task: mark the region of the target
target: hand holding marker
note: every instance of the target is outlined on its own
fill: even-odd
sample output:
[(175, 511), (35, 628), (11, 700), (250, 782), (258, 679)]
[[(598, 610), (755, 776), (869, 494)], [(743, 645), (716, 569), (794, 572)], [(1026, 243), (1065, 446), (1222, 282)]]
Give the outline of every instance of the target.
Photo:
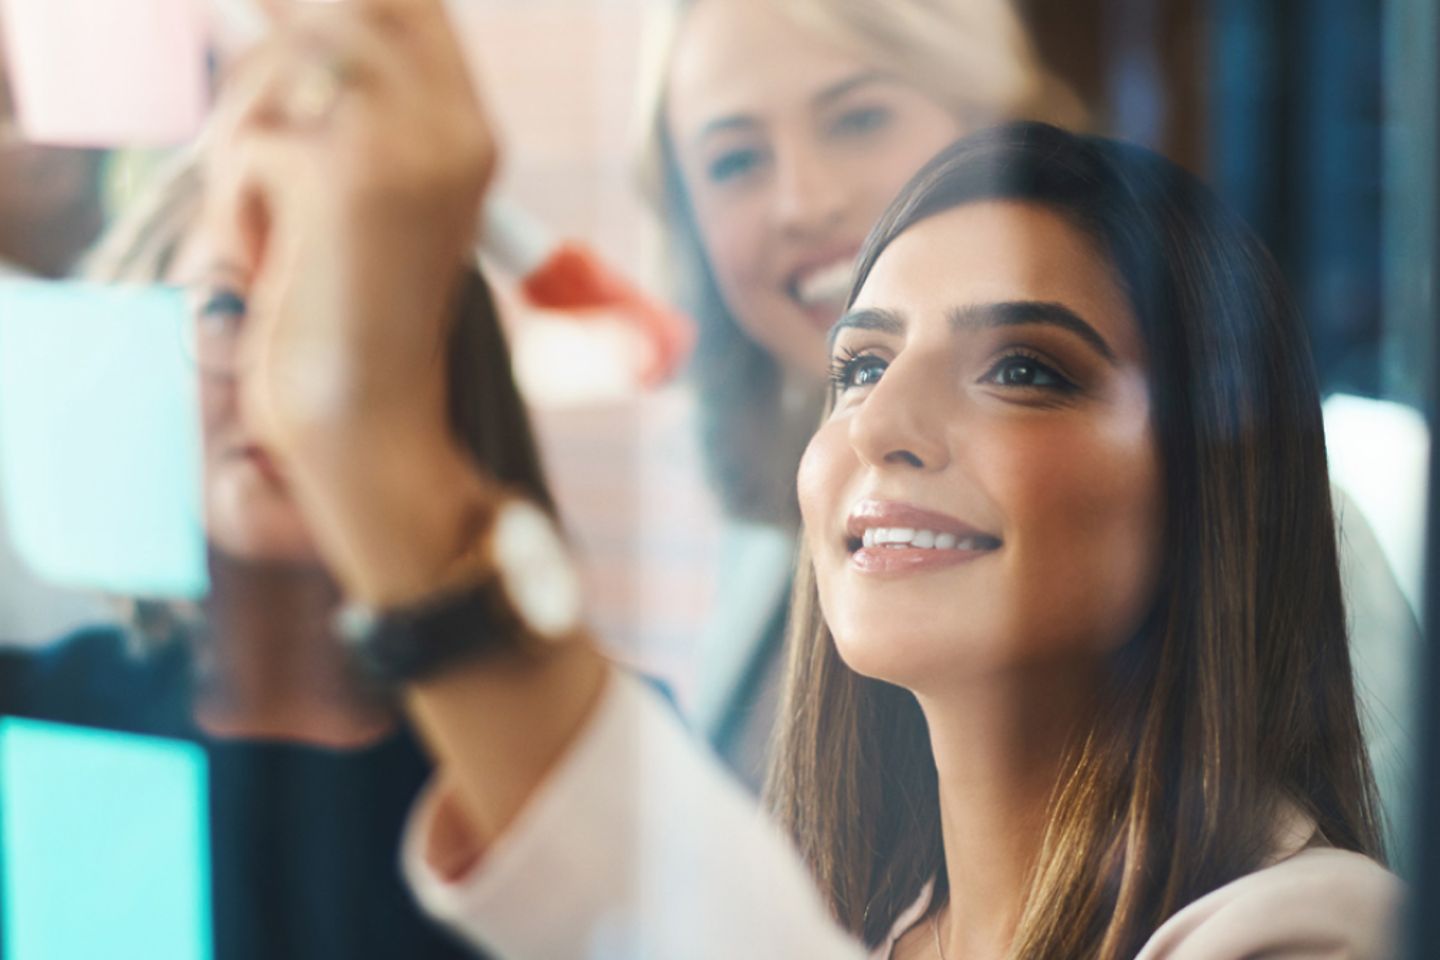
[[(557, 237), (546, 225), (514, 201), (492, 195), (487, 199), (476, 251), (515, 281), (527, 304), (536, 309), (561, 313), (577, 321), (601, 319), (621, 322), (639, 335), (649, 349), (635, 373), (641, 386), (658, 387), (678, 374), (693, 348), (696, 336), (693, 320), (648, 295), (584, 243)], [(210, 0), (214, 35), (225, 56), (233, 55), (255, 40), (266, 27), (265, 16), (252, 0)]]

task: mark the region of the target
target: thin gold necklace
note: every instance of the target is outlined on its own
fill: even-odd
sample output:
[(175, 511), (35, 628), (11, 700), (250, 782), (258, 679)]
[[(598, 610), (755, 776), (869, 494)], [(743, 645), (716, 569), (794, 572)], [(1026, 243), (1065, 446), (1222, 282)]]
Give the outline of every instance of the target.
[(943, 949), (939, 926), (939, 918), (940, 914), (938, 910), (932, 917), (932, 930), (934, 937), (935, 951), (939, 960), (947, 960)]

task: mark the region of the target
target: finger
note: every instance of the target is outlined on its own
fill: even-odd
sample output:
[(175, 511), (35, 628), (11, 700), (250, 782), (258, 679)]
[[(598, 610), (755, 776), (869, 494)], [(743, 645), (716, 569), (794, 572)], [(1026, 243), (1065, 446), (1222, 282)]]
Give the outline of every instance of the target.
[(217, 259), (235, 266), (248, 279), (254, 280), (283, 251), (275, 241), (291, 234), (289, 218), (296, 216), (292, 196), (302, 195), (310, 175), (310, 153), (292, 139), (282, 135), (250, 127), (245, 134), (209, 151), (205, 158), (205, 184), (202, 224)]
[(286, 26), (299, 55), (342, 63), (348, 77), (362, 86), (375, 85), (382, 92), (401, 88), (415, 79), (416, 72), (400, 42), (375, 19), (359, 14), (349, 3), (312, 4), (294, 17)]
[(286, 88), (292, 84), (296, 63), (301, 61), (293, 34), (284, 30), (277, 30), (237, 61), (225, 77), (205, 135), (210, 143), (222, 143), (232, 140), (242, 128), (249, 126), (273, 126), (283, 120), (283, 104)]
[(327, 5), (351, 10), (360, 13), (405, 43), (414, 57), (413, 67), (421, 74), (446, 83), (470, 82), (472, 75), (464, 49), (458, 38), (449, 12), (440, 0), (342, 0)]

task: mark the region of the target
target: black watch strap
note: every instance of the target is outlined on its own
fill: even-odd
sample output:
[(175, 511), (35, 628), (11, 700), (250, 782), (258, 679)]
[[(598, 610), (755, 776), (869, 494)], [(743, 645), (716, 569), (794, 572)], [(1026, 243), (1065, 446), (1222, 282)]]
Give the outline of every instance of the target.
[(430, 678), (459, 663), (501, 650), (513, 649), (524, 629), (505, 600), (503, 589), (495, 577), (473, 586), (441, 595), (416, 605), (379, 613), (347, 604), (337, 615), (337, 630), (367, 675), (386, 685), (402, 685)]

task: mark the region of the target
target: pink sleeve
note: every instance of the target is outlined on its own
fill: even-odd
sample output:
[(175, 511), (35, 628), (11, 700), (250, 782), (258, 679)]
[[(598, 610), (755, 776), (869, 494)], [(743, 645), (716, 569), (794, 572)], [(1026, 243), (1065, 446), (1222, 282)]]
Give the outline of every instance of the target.
[(413, 812), (404, 843), (403, 867), (414, 892), (426, 911), (477, 947), (514, 960), (579, 960), (583, 958), (645, 958), (691, 960), (745, 958), (862, 960), (865, 951), (833, 923), (808, 874), (787, 839), (691, 736), (653, 692), (631, 677), (614, 676), (591, 722), (515, 822), (469, 871), (450, 881), (431, 868), (423, 853), (436, 806), (422, 801)]
[(1230, 883), (1181, 910), (1156, 932), (1135, 960), (1241, 960), (1258, 957), (1292, 960), (1389, 960), (1396, 955), (1396, 924), (1403, 890), (1398, 879), (1375, 862), (1358, 854), (1327, 848), (1309, 848), (1280, 863)]

